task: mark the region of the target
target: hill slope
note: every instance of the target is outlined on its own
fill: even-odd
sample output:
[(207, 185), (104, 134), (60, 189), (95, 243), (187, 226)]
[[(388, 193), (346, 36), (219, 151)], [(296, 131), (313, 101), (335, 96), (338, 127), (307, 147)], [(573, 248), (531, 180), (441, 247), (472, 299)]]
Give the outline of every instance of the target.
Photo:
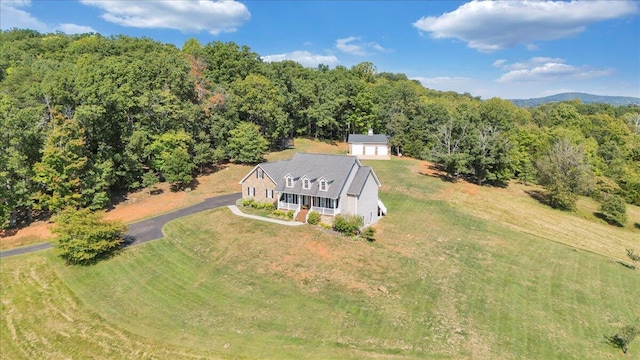
[(619, 96), (606, 96), (575, 92), (568, 92), (540, 98), (522, 99), (510, 99), (514, 104), (520, 107), (534, 107), (545, 103), (552, 102), (571, 101), (569, 100), (578, 99), (585, 103), (604, 103), (617, 106), (621, 106), (633, 104), (640, 105), (640, 98)]

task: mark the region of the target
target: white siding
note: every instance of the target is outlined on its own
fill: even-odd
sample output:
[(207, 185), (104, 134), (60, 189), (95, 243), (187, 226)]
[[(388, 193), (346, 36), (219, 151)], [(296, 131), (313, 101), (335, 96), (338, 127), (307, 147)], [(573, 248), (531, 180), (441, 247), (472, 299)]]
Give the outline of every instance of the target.
[(365, 155), (372, 156), (372, 155), (376, 155), (376, 146), (374, 145), (365, 145)]
[(383, 145), (378, 145), (377, 150), (377, 155), (382, 156), (387, 156), (388, 154), (387, 150), (387, 146)]
[(362, 217), (364, 217), (364, 225), (367, 226), (376, 223), (378, 220), (378, 185), (372, 175), (370, 173), (366, 180), (365, 184), (361, 193), (357, 200), (357, 214)]
[(352, 155), (362, 155), (363, 153), (363, 145), (361, 144), (353, 144), (352, 147)]

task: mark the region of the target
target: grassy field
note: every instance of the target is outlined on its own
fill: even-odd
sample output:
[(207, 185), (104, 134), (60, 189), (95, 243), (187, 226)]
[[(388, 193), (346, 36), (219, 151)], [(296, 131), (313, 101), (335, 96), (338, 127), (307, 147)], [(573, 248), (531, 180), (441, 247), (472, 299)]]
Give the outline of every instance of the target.
[[(640, 341), (631, 344), (628, 356), (607, 344), (604, 338), (639, 317), (640, 274), (617, 263), (625, 258), (624, 248), (640, 249), (640, 230), (631, 227), (619, 228), (606, 225), (592, 214), (598, 205), (583, 199), (576, 215), (550, 210), (526, 194), (531, 189), (515, 184), (505, 189), (485, 188), (463, 183), (450, 184), (431, 175), (423, 162), (397, 158), (384, 162), (369, 162), (383, 182), (380, 195), (390, 212), (377, 226), (377, 242), (371, 243), (333, 236), (314, 226), (286, 227), (233, 216), (226, 208), (205, 212), (174, 221), (165, 228), (165, 239), (130, 248), (111, 260), (89, 267), (67, 267), (49, 251), (3, 260), (1, 266), (1, 299), (0, 346), (2, 358), (14, 359), (47, 358), (267, 358), (512, 359), (573, 358), (577, 359), (640, 358)], [(640, 221), (638, 207), (629, 209), (631, 223)], [(314, 149), (313, 144), (302, 141), (296, 146)], [(287, 151), (270, 157), (287, 157)]]

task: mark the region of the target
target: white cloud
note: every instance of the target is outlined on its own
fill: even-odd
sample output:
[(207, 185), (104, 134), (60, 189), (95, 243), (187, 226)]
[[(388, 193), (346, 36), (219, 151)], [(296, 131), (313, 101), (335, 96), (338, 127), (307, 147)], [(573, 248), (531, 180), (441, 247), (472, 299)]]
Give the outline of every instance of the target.
[(504, 60), (498, 60), (492, 65), (506, 72), (495, 81), (502, 83), (525, 82), (539, 82), (563, 80), (583, 80), (611, 75), (616, 72), (612, 69), (598, 69), (586, 65), (578, 66), (566, 64), (564, 59), (543, 57), (535, 57), (523, 62), (509, 64)]
[(638, 12), (638, 3), (633, 1), (473, 1), (461, 6), (452, 12), (437, 17), (431, 16), (421, 18), (412, 25), (420, 30), (429, 33), (433, 39), (455, 38), (466, 42), (468, 46), (483, 52), (490, 52), (526, 43), (531, 51), (534, 41), (554, 40), (575, 35), (584, 31), (587, 25), (595, 22), (623, 17)]
[(361, 56), (365, 56), (370, 55), (369, 49), (374, 50), (380, 52), (387, 52), (392, 51), (383, 47), (379, 44), (374, 42), (363, 42), (360, 37), (351, 36), (351, 37), (336, 40), (336, 48), (340, 51), (352, 55)]
[(412, 77), (411, 80), (418, 80), (423, 86), (431, 88), (433, 86), (443, 87), (455, 85), (459, 85), (462, 83), (466, 83), (472, 80), (471, 78), (465, 77), (435, 77), (431, 78), (425, 77)]
[(338, 65), (339, 61), (336, 56), (332, 55), (325, 55), (313, 54), (307, 51), (294, 51), (290, 53), (263, 56), (262, 59), (267, 62), (276, 62), (286, 60), (290, 60), (295, 61), (306, 67), (316, 67), (321, 64), (332, 66)]
[(9, 29), (16, 28), (36, 30), (42, 32), (48, 32), (49, 28), (45, 23), (37, 19), (26, 11), (21, 9), (30, 6), (30, 1), (4, 1), (0, 1), (0, 25), (2, 29)]
[(28, 0), (11, 0), (13, 1), (2, 0), (0, 3), (0, 28), (5, 29), (19, 28), (22, 29), (30, 29), (45, 33), (60, 31), (68, 34), (72, 34), (92, 32), (96, 32), (92, 27), (68, 23), (55, 25), (49, 25), (37, 19), (24, 9), (28, 8), (32, 2)]
[(206, 31), (214, 35), (224, 32), (233, 32), (251, 17), (246, 5), (233, 0), (222, 0), (218, 1), (204, 0), (185, 0), (177, 1), (173, 0), (153, 1), (115, 1), (93, 0), (80, 0), (84, 4), (94, 6), (105, 11), (102, 18), (107, 21), (126, 27), (175, 29), (184, 32), (197, 32)]
[(89, 26), (75, 25), (77, 24), (64, 23), (66, 24), (61, 24), (58, 26), (59, 30), (67, 34), (74, 34), (93, 33), (98, 32), (91, 27)]

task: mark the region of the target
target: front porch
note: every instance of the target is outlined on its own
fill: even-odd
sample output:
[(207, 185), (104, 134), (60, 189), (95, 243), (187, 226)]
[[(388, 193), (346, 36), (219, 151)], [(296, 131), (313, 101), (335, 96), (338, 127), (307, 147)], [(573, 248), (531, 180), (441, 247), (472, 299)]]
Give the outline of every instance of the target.
[(280, 195), (278, 203), (278, 209), (285, 210), (293, 210), (297, 212), (302, 209), (306, 209), (320, 213), (322, 215), (334, 216), (340, 213), (339, 204), (338, 199), (333, 199), (315, 196), (292, 194), (288, 193), (284, 193)]

